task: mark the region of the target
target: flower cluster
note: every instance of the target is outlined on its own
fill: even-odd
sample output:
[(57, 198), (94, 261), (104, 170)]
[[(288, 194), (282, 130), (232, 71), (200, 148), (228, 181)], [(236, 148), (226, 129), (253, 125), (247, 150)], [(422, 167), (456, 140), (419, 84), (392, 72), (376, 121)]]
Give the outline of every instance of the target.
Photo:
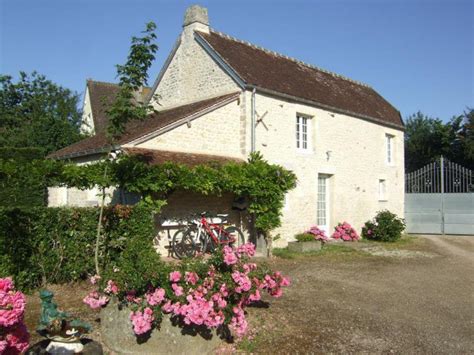
[(84, 303), (88, 305), (93, 309), (97, 309), (107, 304), (110, 298), (104, 295), (100, 295), (97, 291), (92, 291), (94, 292), (89, 293), (83, 300)]
[(0, 278), (0, 354), (6, 353), (11, 354), (19, 354), (27, 349), (29, 342), (29, 335), (23, 321), (25, 307), (26, 303), (24, 294), (15, 290), (13, 282), (11, 278)]
[(282, 288), (290, 285), (289, 280), (278, 272), (273, 272), (248, 261), (255, 253), (255, 245), (248, 243), (235, 248), (226, 246), (219, 250), (208, 260), (201, 259), (176, 265), (160, 280), (150, 280), (150, 285), (147, 291), (141, 295), (133, 291), (120, 290), (119, 286), (112, 280), (107, 281), (101, 293), (94, 292), (86, 297), (84, 301), (95, 309), (106, 303), (110, 295), (114, 294), (123, 302), (127, 303), (132, 310), (130, 314), (131, 326), (136, 335), (142, 335), (153, 329), (164, 313), (182, 320), (186, 325), (195, 326), (204, 326), (210, 329), (214, 329), (224, 326), (228, 326), (238, 338), (246, 333), (248, 325), (245, 315), (245, 307), (251, 303), (260, 300), (262, 291), (267, 291), (271, 296), (278, 297), (282, 296)]
[(359, 236), (355, 229), (348, 223), (346, 222), (342, 222), (344, 223), (339, 223), (335, 228), (335, 230), (333, 234), (332, 233), (332, 238), (336, 239), (340, 239), (344, 241), (357, 241), (359, 238)]
[(325, 233), (325, 231), (320, 229), (316, 226), (312, 226), (309, 230), (304, 233), (312, 234), (313, 235), (315, 240), (319, 240), (320, 241), (325, 242), (329, 239), (328, 238)]

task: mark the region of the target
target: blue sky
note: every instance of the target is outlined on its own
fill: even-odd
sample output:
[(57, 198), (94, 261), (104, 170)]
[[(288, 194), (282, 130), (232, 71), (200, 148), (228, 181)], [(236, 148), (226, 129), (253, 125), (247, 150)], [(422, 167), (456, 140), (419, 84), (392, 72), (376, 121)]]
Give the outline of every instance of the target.
[(401, 111), (403, 117), (420, 110), (429, 115), (445, 119), (462, 112), (467, 106), (474, 107), (474, 0), (352, 0), (304, 1), (222, 1), (98, 0), (0, 0), (0, 73), (16, 76), (20, 70), (29, 72), (36, 70), (59, 84), (83, 93), (86, 78), (107, 81), (115, 81), (115, 65), (124, 63), (128, 50), (131, 36), (139, 33), (147, 20), (156, 22), (160, 49), (150, 73), (150, 83), (153, 82), (181, 29), (184, 11), (189, 4), (198, 3), (208, 8), (211, 26), (217, 30), (366, 83), (373, 87)]

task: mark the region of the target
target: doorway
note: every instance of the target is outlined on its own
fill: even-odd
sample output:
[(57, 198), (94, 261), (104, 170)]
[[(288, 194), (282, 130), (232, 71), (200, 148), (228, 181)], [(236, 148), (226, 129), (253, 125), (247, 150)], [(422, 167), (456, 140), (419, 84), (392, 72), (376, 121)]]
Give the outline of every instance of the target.
[(318, 174), (317, 199), (317, 223), (318, 228), (324, 231), (329, 238), (330, 232), (329, 234), (330, 214), (329, 215), (330, 208), (329, 204), (330, 198), (330, 186), (329, 181), (330, 175), (324, 174)]

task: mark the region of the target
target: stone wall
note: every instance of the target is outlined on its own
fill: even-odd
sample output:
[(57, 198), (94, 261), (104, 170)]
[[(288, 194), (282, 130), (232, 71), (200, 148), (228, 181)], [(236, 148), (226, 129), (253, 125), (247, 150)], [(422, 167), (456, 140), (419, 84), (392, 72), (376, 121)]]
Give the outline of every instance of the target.
[[(350, 116), (330, 112), (310, 106), (279, 99), (257, 93), (256, 98), (256, 111), (261, 115), (267, 112), (263, 120), (267, 127), (260, 123), (256, 127), (256, 149), (262, 152), (265, 158), (271, 162), (279, 164), (293, 171), (298, 176), (298, 186), (289, 192), (283, 214), (282, 227), (272, 233), (282, 235), (276, 244), (283, 245), (292, 240), (294, 235), (316, 224), (317, 208), (317, 184), (318, 174), (330, 174), (330, 232), (338, 222), (346, 220), (359, 230), (365, 221), (373, 217), (377, 211), (387, 208), (402, 218), (404, 214), (404, 136), (402, 131), (389, 128)], [(306, 152), (298, 151), (296, 147), (296, 113), (310, 116), (312, 123), (311, 135), (312, 149)], [(386, 164), (385, 134), (394, 135), (394, 165)], [(385, 179), (387, 184), (387, 201), (379, 201), (378, 188), (378, 179)], [(250, 117), (251, 95), (247, 92), (247, 117)], [(250, 134), (246, 141), (247, 150), (250, 151)], [(250, 131), (250, 118), (246, 128)]]
[(170, 131), (135, 146), (141, 148), (208, 154), (233, 157), (245, 157), (242, 153), (240, 137), (241, 131), (241, 115), (240, 100), (235, 100), (224, 106), (202, 116), (192, 121), (187, 125), (186, 123)]
[(181, 42), (170, 62), (168, 67), (162, 77), (154, 94), (159, 96), (158, 103), (153, 102), (154, 106), (157, 110), (162, 110), (176, 106), (180, 106), (187, 103), (198, 101), (208, 98), (222, 95), (227, 93), (236, 92), (240, 90), (236, 83), (225, 73), (194, 39), (194, 32), (192, 26), (186, 26), (181, 35)]
[(86, 85), (86, 90), (84, 96), (84, 101), (82, 111), (82, 117), (81, 128), (80, 126), (81, 133), (88, 134), (93, 134), (95, 129), (94, 126), (92, 110), (90, 99), (89, 89)]

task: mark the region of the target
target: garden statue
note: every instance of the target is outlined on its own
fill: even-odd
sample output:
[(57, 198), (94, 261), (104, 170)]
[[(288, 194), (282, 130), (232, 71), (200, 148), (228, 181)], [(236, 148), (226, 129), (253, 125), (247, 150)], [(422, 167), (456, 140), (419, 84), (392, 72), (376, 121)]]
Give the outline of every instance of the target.
[(50, 353), (55, 353), (68, 354), (77, 353), (83, 351), (83, 346), (80, 341), (80, 337), (91, 330), (91, 325), (78, 319), (73, 319), (68, 313), (60, 311), (57, 306), (53, 301), (54, 294), (51, 291), (45, 290), (40, 291), (41, 307), (41, 313), (38, 327), (37, 328), (38, 333), (52, 340), (46, 350)]

